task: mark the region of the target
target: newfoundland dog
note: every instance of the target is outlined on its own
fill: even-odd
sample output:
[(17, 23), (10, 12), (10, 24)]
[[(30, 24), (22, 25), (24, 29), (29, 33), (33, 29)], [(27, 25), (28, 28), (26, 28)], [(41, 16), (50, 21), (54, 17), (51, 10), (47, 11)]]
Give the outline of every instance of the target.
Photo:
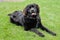
[(44, 37), (44, 35), (36, 29), (39, 28), (53, 35), (54, 36), (56, 36), (56, 34), (48, 29), (42, 25), (41, 20), (39, 14), (40, 13), (39, 6), (36, 4), (30, 4), (26, 6), (23, 11), (15, 11), (12, 13), (7, 15), (11, 16), (10, 17), (10, 22), (16, 24), (16, 25), (20, 25), (24, 27), (24, 30), (28, 31), (29, 30), (37, 34), (42, 37)]

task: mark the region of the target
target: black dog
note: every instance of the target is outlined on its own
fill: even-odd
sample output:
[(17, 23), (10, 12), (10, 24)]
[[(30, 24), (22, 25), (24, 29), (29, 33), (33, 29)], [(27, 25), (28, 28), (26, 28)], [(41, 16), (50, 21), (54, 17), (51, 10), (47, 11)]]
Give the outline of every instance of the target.
[(30, 30), (34, 32), (40, 36), (43, 37), (45, 36), (36, 29), (37, 28), (42, 28), (40, 29), (44, 30), (49, 33), (55, 36), (56, 36), (56, 34), (46, 28), (42, 25), (41, 20), (39, 16), (39, 10), (40, 12), (39, 7), (37, 4), (29, 4), (31, 5), (27, 5), (27, 7), (22, 11), (24, 12), (20, 11), (16, 11), (11, 14), (9, 14), (10, 18), (10, 21), (15, 24), (20, 25), (25, 27), (23, 28), (27, 31)]

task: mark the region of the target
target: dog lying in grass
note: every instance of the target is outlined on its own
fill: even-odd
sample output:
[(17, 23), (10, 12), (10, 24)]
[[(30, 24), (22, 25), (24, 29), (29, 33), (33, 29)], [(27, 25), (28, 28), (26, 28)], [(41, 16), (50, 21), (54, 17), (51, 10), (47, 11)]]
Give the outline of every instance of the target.
[(36, 29), (38, 28), (42, 29), (42, 30), (47, 32), (53, 35), (54, 36), (56, 36), (56, 33), (53, 32), (48, 29), (42, 25), (41, 20), (39, 16), (39, 10), (40, 12), (39, 7), (37, 4), (30, 4), (28, 5), (27, 5), (23, 11), (24, 12), (20, 11), (16, 11), (11, 14), (7, 14), (10, 16), (10, 22), (18, 25), (24, 26), (24, 30), (28, 31), (29, 30), (36, 33), (37, 34), (42, 37), (44, 37), (44, 34), (43, 34)]

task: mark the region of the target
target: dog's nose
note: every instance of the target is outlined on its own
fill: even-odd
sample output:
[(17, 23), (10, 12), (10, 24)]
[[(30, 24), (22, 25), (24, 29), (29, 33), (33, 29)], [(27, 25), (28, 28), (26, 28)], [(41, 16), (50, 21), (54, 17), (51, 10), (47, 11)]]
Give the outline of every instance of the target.
[(34, 12), (34, 10), (30, 10), (32, 11), (33, 14)]

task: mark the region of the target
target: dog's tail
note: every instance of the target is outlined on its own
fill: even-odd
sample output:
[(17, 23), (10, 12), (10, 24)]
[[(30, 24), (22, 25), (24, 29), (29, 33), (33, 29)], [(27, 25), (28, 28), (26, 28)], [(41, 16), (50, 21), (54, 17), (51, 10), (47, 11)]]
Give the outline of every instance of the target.
[(8, 16), (11, 16), (11, 14), (8, 14)]

